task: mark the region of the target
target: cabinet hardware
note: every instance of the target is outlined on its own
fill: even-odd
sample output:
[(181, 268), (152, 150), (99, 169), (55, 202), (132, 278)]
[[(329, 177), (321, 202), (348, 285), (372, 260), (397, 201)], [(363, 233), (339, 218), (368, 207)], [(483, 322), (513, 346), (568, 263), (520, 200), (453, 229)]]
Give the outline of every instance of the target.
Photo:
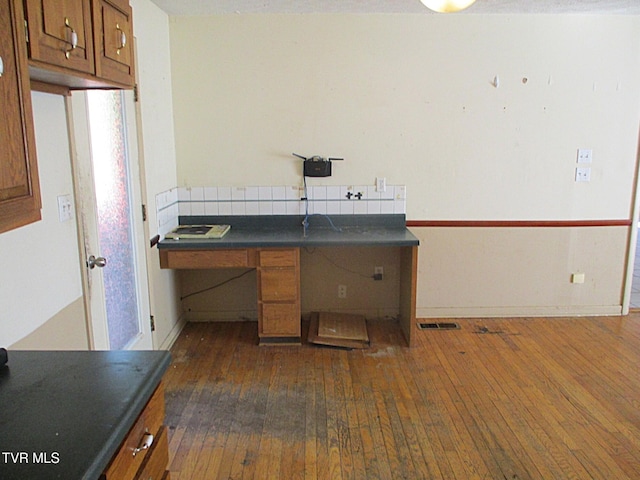
[(69, 40), (66, 40), (66, 42), (71, 47), (65, 50), (65, 56), (68, 60), (70, 57), (70, 53), (77, 47), (78, 43), (78, 36), (76, 32), (70, 24), (69, 18), (65, 16), (65, 27), (69, 29)]
[(4, 73), (4, 66), (2, 57), (0, 57), (0, 76), (1, 78)]
[(152, 434), (147, 432), (143, 435), (142, 440), (140, 446), (134, 449), (133, 452), (133, 456), (136, 456), (136, 454), (142, 451), (149, 449), (153, 443), (154, 437)]
[(121, 29), (118, 23), (116, 25), (116, 29), (119, 33), (120, 37), (120, 45), (117, 49), (116, 51), (117, 55), (120, 55), (121, 50), (125, 48), (127, 39), (126, 36), (125, 32)]

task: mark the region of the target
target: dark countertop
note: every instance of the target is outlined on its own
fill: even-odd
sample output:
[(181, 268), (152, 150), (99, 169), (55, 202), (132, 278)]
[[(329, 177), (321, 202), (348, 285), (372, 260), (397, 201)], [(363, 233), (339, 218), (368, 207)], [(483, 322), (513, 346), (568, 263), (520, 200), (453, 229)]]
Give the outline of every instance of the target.
[(180, 217), (180, 225), (213, 224), (231, 224), (231, 229), (222, 239), (165, 239), (158, 243), (158, 249), (240, 248), (263, 247), (311, 247), (334, 246), (414, 246), (419, 244), (419, 240), (407, 229), (404, 215), (360, 215), (310, 216), (306, 236), (302, 223), (304, 216), (285, 215), (283, 216), (244, 216), (212, 217), (202, 216)]
[(98, 479), (108, 464), (160, 381), (170, 362), (170, 353), (165, 351), (8, 351), (8, 364), (0, 369), (0, 476), (3, 480), (14, 479), (63, 479), (67, 480)]

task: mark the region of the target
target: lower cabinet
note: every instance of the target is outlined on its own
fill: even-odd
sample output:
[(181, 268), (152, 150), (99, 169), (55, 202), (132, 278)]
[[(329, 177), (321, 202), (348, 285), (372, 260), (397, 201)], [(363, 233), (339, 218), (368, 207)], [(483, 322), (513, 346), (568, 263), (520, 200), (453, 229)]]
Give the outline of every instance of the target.
[(257, 268), (258, 313), (258, 329), (260, 345), (301, 344), (300, 266), (300, 249), (296, 247), (272, 248), (245, 248), (161, 249), (159, 253), (161, 268), (180, 269), (245, 268)]
[(101, 477), (101, 480), (161, 480), (170, 478), (167, 468), (168, 464), (168, 449), (167, 428), (163, 425), (165, 412), (164, 391), (163, 384), (161, 382), (132, 427), (109, 465)]
[(259, 339), (261, 345), (274, 344), (299, 344), (301, 340), (300, 281), (300, 255), (299, 248), (283, 248), (279, 249), (259, 249), (258, 254), (258, 268)]

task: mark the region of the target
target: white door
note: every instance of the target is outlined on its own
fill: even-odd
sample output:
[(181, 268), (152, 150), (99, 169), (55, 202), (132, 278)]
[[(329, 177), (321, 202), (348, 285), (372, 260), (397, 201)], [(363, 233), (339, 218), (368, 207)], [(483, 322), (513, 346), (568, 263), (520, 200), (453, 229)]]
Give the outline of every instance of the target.
[(135, 113), (132, 91), (75, 91), (68, 102), (69, 119), (75, 151), (73, 155), (77, 210), (79, 214), (79, 227), (85, 265), (85, 300), (87, 307), (91, 347), (99, 350), (152, 349), (145, 247)]

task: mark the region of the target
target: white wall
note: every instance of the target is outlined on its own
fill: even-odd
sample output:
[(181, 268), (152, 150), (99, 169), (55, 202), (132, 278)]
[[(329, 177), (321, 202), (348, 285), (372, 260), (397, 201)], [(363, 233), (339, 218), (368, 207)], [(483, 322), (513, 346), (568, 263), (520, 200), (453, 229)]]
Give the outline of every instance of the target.
[[(148, 0), (132, 0), (133, 15), (137, 54), (137, 78), (140, 98), (139, 107), (139, 127), (141, 138), (139, 145), (144, 159), (143, 174), (148, 218), (147, 225), (149, 239), (157, 234), (156, 195), (177, 185), (174, 135), (171, 72), (169, 49), (169, 33), (168, 16), (154, 4)], [(154, 348), (167, 348), (181, 328), (180, 320), (181, 308), (178, 302), (177, 280), (175, 271), (160, 270), (157, 248), (153, 248), (149, 253), (148, 269), (150, 290), (151, 312), (156, 322), (156, 330), (154, 334)]]
[[(629, 218), (638, 130), (640, 95), (640, 18), (631, 16), (525, 15), (517, 16), (441, 15), (229, 15), (220, 17), (171, 17), (171, 46), (179, 185), (214, 185), (295, 184), (300, 182), (300, 166), (290, 152), (346, 157), (326, 183), (372, 184), (376, 176), (385, 176), (390, 183), (408, 185), (408, 219), (542, 219)], [(588, 185), (573, 182), (578, 147), (594, 150), (592, 181)], [(498, 89), (491, 85), (496, 74), (500, 81)]]
[[(0, 317), (0, 345), (9, 346), (36, 330), (72, 304), (77, 304), (82, 297), (82, 287), (76, 224), (75, 219), (60, 223), (58, 216), (57, 195), (73, 195), (71, 167), (64, 99), (60, 96), (34, 92), (32, 95), (37, 154), (43, 206), (41, 221), (23, 227), (0, 235), (0, 303), (2, 310)], [(70, 319), (81, 329), (85, 324), (84, 318)], [(73, 337), (86, 337), (86, 332), (74, 332)], [(73, 308), (74, 315), (83, 314), (83, 309)], [(61, 346), (59, 341), (55, 347)]]
[[(344, 157), (346, 161), (335, 165), (332, 178), (317, 180), (313, 184), (372, 185), (376, 177), (386, 177), (390, 184), (407, 185), (407, 216), (409, 220), (568, 220), (631, 220), (640, 110), (640, 16), (520, 15), (223, 15), (206, 17), (171, 17), (170, 23), (178, 182), (180, 186), (294, 185), (301, 183), (300, 164), (290, 152)], [(625, 227), (586, 228), (569, 226), (566, 230), (535, 229), (413, 230), (421, 240), (418, 285), (418, 315), (423, 316), (621, 313), (629, 229)], [(592, 148), (591, 183), (574, 182), (578, 148)], [(571, 274), (581, 268), (588, 280), (581, 286), (570, 283)]]

